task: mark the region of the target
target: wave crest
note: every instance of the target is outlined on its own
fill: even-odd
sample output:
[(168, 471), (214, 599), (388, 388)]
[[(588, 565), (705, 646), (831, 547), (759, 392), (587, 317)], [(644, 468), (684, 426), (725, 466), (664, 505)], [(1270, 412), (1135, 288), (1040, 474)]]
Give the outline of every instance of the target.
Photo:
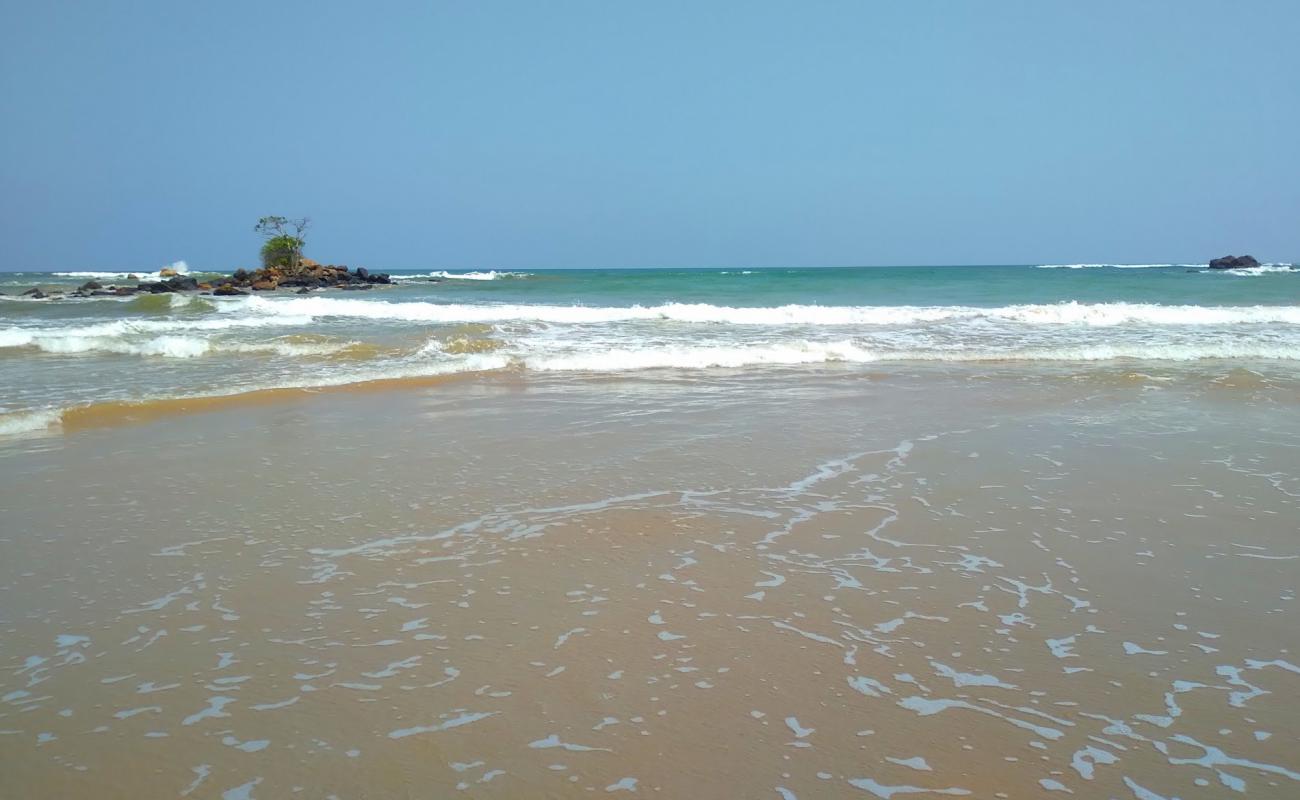
[(745, 346), (690, 346), (618, 349), (564, 356), (533, 356), (520, 359), (527, 369), (542, 371), (619, 372), (655, 369), (688, 369), (733, 368), (768, 365), (781, 366), (842, 363), (849, 364), (920, 361), (929, 362), (1088, 362), (1122, 360), (1183, 362), (1220, 359), (1300, 361), (1300, 346), (1273, 345), (1257, 343), (1159, 344), (1126, 344), (1061, 347), (938, 349), (891, 349), (867, 347), (855, 341), (845, 340), (834, 342), (799, 342)]
[(1158, 325), (1206, 325), (1279, 324), (1300, 325), (1300, 306), (1207, 306), (1118, 303), (1089, 304), (1074, 302), (1006, 306), (989, 308), (966, 306), (838, 306), (790, 305), (775, 307), (741, 307), (672, 303), (656, 306), (604, 307), (375, 301), (318, 297), (275, 299), (254, 296), (238, 300), (230, 308), (244, 308), (266, 318), (280, 315), (314, 318), (336, 317), (413, 322), (458, 323), (535, 322), (558, 324), (590, 324), (657, 320), (705, 324), (785, 326), (849, 326), (901, 325), (980, 319), (1027, 325), (1079, 325), (1106, 327), (1127, 324)]
[(489, 270), (485, 271), (474, 271), (454, 273), (443, 270), (411, 275), (392, 275), (393, 280), (400, 282), (414, 280), (436, 278), (455, 280), (488, 281), (506, 279), (515, 279), (531, 277), (531, 273)]
[(58, 277), (94, 279), (126, 279), (133, 275), (142, 281), (154, 281), (161, 280), (161, 273), (163, 269), (169, 269), (180, 275), (190, 274), (190, 270), (185, 261), (181, 260), (172, 263), (153, 272), (143, 271), (81, 271), (55, 272), (50, 274)]

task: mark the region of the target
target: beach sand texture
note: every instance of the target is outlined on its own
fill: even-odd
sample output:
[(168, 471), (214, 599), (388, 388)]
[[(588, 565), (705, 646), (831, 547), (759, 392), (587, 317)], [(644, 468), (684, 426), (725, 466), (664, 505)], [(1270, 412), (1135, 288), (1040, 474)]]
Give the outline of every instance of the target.
[(596, 378), (483, 376), (396, 391), (335, 392), (158, 417), (143, 425), (102, 424), (2, 445), (4, 529), (0, 542), (0, 760), (5, 798), (566, 797), (612, 794), (667, 797), (1075, 797), (1286, 798), (1300, 794), (1300, 634), (1293, 617), (1300, 564), (1300, 424), (1294, 387), (1250, 378), (1195, 382), (1102, 367), (1083, 374), (899, 367), (874, 373), (715, 373), (705, 381), (654, 374)]

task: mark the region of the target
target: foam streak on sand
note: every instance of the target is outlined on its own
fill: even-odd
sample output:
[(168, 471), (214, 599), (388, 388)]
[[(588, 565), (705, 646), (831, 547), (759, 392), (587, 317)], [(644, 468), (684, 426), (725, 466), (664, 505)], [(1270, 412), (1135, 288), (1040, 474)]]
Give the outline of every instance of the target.
[(391, 739), (399, 739), (418, 734), (445, 731), (475, 722), (495, 715), (498, 712), (474, 712), (470, 713), (463, 713), (449, 720), (433, 725), (408, 728), (391, 731), (387, 736)]
[(345, 795), (349, 786), (414, 788), (436, 797), (490, 786), (505, 796), (879, 796), (1134, 796), (1125, 779), (1168, 796), (1208, 800), (1228, 789), (1286, 798), (1300, 783), (1290, 746), (1296, 693), (1295, 560), (1240, 558), (1239, 553), (1295, 555), (1286, 521), (1297, 513), (1295, 397), (1265, 389), (1232, 395), (1232, 415), (1195, 383), (1088, 384), (919, 370), (852, 382), (830, 372), (660, 381), (445, 382), (432, 392), (324, 393), (296, 411), (258, 407), (64, 439), (57, 447), (11, 444), (0, 464), (15, 464), (5, 528), (35, 535), (0, 537), (0, 575), (13, 628), (1, 641), (0, 729), (7, 784), (22, 796), (84, 796), (111, 778), (123, 794), (244, 791), (265, 797)]

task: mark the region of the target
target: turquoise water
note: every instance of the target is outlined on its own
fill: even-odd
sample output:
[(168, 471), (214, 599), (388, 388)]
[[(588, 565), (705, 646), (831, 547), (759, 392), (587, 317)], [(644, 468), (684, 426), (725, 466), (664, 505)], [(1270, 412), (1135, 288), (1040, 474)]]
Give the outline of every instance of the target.
[(56, 423), (64, 409), (97, 402), (231, 394), (266, 388), (338, 385), (377, 379), (508, 370), (537, 376), (672, 372), (700, 380), (717, 370), (853, 369), (920, 363), (975, 369), (1011, 365), (1021, 369), (1177, 368), (1202, 377), (1235, 368), (1292, 376), (1300, 362), (1300, 271), (1281, 265), (1222, 272), (1191, 266), (997, 266), (793, 269), (554, 270), (525, 273), (392, 271), (398, 285), (361, 292), (266, 293), (234, 298), (172, 296), (36, 300), (18, 296), (31, 285), (69, 289), (92, 277), (104, 283), (131, 284), (125, 272), (9, 273), (0, 280), (0, 431)]
[(439, 290), (449, 298), (461, 297), (515, 303), (570, 303), (588, 305), (657, 305), (673, 302), (753, 307), (792, 304), (849, 305), (952, 305), (991, 306), (1072, 301), (1091, 303), (1121, 302), (1207, 305), (1300, 304), (1300, 276), (1273, 272), (1225, 274), (1188, 266), (1153, 268), (1049, 268), (1018, 266), (952, 266), (946, 267), (902, 267), (724, 270), (559, 270), (534, 272), (531, 280), (450, 281)]
[[(755, 307), (794, 304), (845, 305), (951, 305), (992, 306), (1073, 301), (1089, 303), (1125, 302), (1200, 305), (1300, 304), (1300, 276), (1279, 265), (1253, 270), (1212, 271), (1196, 265), (1173, 265), (1152, 267), (1075, 265), (1061, 266), (994, 266), (823, 268), (576, 270), (539, 270), (526, 273), (496, 272), (443, 273), (424, 270), (391, 270), (391, 275), (408, 277), (451, 274), (496, 275), (496, 280), (443, 279), (431, 296), (451, 301), (587, 305), (591, 306), (658, 305), (673, 302)], [(27, 273), (0, 273), (0, 292), (42, 284), (76, 285), (95, 275), (102, 281), (129, 273)]]

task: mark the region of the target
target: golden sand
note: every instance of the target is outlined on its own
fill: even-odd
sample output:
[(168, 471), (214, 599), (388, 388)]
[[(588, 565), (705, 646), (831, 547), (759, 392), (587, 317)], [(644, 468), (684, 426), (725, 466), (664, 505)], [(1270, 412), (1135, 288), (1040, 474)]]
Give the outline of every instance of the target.
[(7, 455), (0, 584), (4, 621), (0, 754), (7, 797), (553, 797), (650, 795), (668, 798), (965, 796), (1031, 798), (1068, 790), (1081, 797), (1294, 797), (1299, 788), (1295, 595), (1298, 480), (1289, 473), (1300, 432), (1284, 419), (1266, 436), (1250, 433), (1266, 410), (1244, 407), (1236, 420), (1213, 419), (1187, 397), (1181, 424), (1149, 413), (1142, 390), (1118, 384), (1106, 395), (896, 377), (883, 381), (687, 387), (651, 381), (514, 384), (440, 380), (419, 391), (302, 395), (293, 402), (193, 407), (141, 427), (76, 431), (54, 446)]

